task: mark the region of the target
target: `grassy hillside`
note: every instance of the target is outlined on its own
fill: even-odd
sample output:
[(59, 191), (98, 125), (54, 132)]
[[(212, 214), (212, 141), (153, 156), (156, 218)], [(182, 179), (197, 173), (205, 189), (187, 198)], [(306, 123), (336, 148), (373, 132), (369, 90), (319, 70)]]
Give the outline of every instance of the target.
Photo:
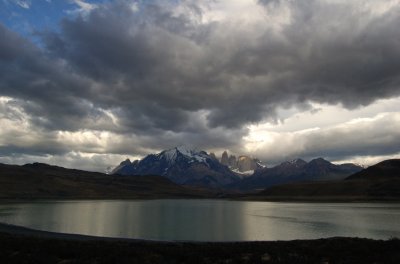
[(131, 176), (109, 175), (101, 173), (70, 169), (37, 163), (20, 166), (0, 164), (0, 199), (23, 199), (56, 198), (67, 198), (76, 199), (81, 198), (100, 199), (129, 198), (140, 198), (147, 199), (156, 198), (203, 197), (211, 195), (209, 192), (205, 192), (199, 189), (189, 188), (177, 185), (165, 178), (160, 176)]
[(354, 174), (348, 177), (347, 180), (354, 180), (358, 179), (363, 180), (369, 180), (400, 179), (400, 159), (389, 159), (391, 160), (386, 160), (381, 162), (377, 164)]

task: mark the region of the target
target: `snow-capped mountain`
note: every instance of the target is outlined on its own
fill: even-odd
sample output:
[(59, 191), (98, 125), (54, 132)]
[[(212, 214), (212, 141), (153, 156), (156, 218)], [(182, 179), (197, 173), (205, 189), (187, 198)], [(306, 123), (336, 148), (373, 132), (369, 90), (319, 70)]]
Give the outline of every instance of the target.
[(156, 154), (151, 154), (139, 161), (131, 162), (129, 159), (124, 161), (112, 171), (112, 174), (131, 175), (159, 175), (164, 176), (176, 183), (186, 185), (190, 185), (212, 187), (221, 187), (225, 185), (231, 184), (241, 179), (227, 167), (219, 163), (220, 162), (205, 152), (183, 146), (168, 149)]

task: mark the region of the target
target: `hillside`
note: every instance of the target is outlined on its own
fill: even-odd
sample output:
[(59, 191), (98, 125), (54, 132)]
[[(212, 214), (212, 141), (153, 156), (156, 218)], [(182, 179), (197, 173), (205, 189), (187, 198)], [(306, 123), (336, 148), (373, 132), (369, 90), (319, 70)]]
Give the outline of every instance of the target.
[(141, 198), (146, 199), (157, 198), (204, 197), (211, 194), (197, 189), (180, 186), (173, 183), (164, 177), (158, 176), (134, 176), (109, 175), (101, 173), (70, 169), (38, 163), (22, 165), (12, 165), (0, 164), (0, 199), (28, 199), (51, 198), (76, 199), (80, 198), (103, 199), (126, 198)]
[(275, 186), (268, 188), (253, 196), (262, 199), (288, 199), (320, 200), (324, 199), (347, 200), (400, 200), (400, 160), (386, 160), (352, 175), (343, 180), (334, 181), (314, 182), (297, 183)]
[(352, 175), (347, 178), (347, 180), (363, 179), (364, 180), (368, 179), (369, 180), (378, 180), (396, 178), (400, 178), (400, 159), (389, 159), (391, 160), (386, 160)]

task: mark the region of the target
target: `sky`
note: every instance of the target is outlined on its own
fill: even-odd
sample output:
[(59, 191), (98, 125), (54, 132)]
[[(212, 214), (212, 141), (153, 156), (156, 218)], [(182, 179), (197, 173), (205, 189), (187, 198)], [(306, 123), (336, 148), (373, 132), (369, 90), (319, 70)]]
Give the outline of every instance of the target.
[(67, 167), (98, 171), (104, 171), (127, 158), (135, 159), (180, 145), (188, 145), (220, 155), (225, 150), (232, 154), (253, 156), (270, 165), (296, 158), (310, 159), (322, 157), (337, 163), (354, 162), (369, 166), (385, 159), (400, 157), (400, 0), (193, 0), (107, 0), (0, 0), (0, 162), (14, 164), (41, 162)]

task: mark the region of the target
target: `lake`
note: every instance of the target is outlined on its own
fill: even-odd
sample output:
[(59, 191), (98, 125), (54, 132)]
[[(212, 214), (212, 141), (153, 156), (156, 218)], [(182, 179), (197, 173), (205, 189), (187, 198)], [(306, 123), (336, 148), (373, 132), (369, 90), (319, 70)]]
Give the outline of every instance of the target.
[(224, 241), (278, 240), (311, 239), (338, 236), (384, 239), (395, 237), (400, 237), (400, 204), (384, 203), (299, 203), (210, 200), (104, 200), (84, 200), (80, 201), (49, 201), (22, 203), (0, 203), (0, 222), (23, 226), (39, 230), (100, 236), (162, 240)]

